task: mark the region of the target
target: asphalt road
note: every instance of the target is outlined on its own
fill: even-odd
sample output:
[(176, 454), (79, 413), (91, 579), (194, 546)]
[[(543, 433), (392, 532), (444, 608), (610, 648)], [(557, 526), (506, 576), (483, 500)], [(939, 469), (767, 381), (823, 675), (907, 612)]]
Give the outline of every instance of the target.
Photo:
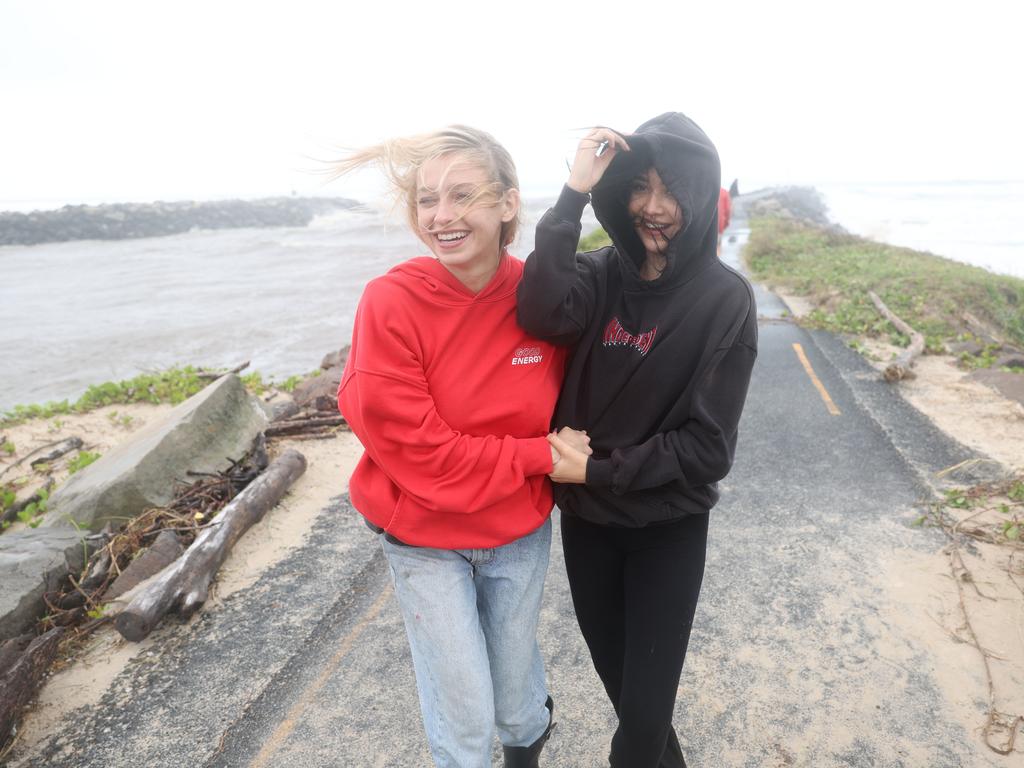
[[(1007, 765), (982, 747), (975, 726), (958, 715), (937, 683), (934, 664), (902, 621), (899, 593), (885, 578), (887, 562), (907, 552), (932, 552), (942, 544), (936, 533), (909, 526), (917, 503), (931, 493), (931, 474), (973, 455), (934, 429), (838, 339), (790, 324), (778, 299), (759, 290), (760, 350), (743, 422), (736, 462), (712, 516), (707, 574), (677, 703), (676, 726), (691, 766), (940, 767)], [(13, 765), (94, 767), (271, 766), (275, 768), (429, 766), (405, 636), (379, 547), (341, 496), (320, 515), (308, 543), (247, 588), (185, 626), (171, 621), (156, 632), (153, 647), (119, 676), (98, 707), (74, 713), (55, 736)], [(553, 768), (603, 767), (614, 720), (574, 621), (556, 530), (540, 633), (558, 724), (542, 763)], [(741, 210), (722, 258), (734, 261), (746, 234)]]

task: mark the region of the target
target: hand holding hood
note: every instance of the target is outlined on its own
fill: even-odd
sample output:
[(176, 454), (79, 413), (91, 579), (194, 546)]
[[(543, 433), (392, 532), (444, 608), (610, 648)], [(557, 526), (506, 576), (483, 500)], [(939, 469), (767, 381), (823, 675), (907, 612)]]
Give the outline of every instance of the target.
[[(720, 186), (720, 167), (717, 151), (708, 137), (692, 120), (680, 113), (665, 113), (644, 123), (632, 135), (624, 135), (631, 151), (618, 153), (592, 193), (592, 204), (597, 218), (616, 245), (624, 270), (624, 276), (629, 282), (658, 288), (683, 282), (717, 259), (717, 203)], [(632, 181), (653, 166), (680, 206), (683, 219), (682, 229), (669, 241), (666, 270), (656, 281), (643, 281), (639, 274), (646, 255), (627, 209)]]

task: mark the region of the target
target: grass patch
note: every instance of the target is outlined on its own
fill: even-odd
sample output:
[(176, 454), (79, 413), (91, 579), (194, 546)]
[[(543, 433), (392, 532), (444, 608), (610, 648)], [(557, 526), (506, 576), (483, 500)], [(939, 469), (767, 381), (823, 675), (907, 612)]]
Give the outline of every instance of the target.
[(266, 392), (270, 385), (264, 381), (260, 372), (256, 371), (249, 374), (243, 375), (240, 377), (243, 384), (249, 391), (258, 396), (262, 395)]
[(292, 393), (299, 384), (307, 379), (319, 374), (323, 372), (319, 370), (304, 375), (298, 374), (287, 377), (284, 381), (276, 385), (277, 388), (288, 393)]
[(62, 414), (85, 413), (107, 405), (147, 402), (155, 404), (162, 403), (178, 404), (202, 389), (210, 382), (198, 376), (198, 369), (191, 366), (176, 367), (160, 372), (141, 375), (128, 380), (91, 385), (77, 401), (51, 401), (44, 404), (18, 405), (0, 417), (0, 427), (12, 426), (30, 419), (47, 418)]
[(810, 325), (839, 333), (888, 337), (903, 347), (909, 340), (895, 333), (886, 320), (880, 316), (866, 293), (873, 289), (892, 310), (925, 336), (928, 351), (944, 351), (946, 342), (970, 334), (962, 318), (963, 311), (970, 312), (1015, 345), (1024, 347), (1024, 280), (995, 274), (983, 269), (911, 249), (887, 245), (800, 222), (775, 218), (758, 218), (751, 221), (751, 234), (744, 253), (753, 278), (812, 299), (819, 306), (806, 318)]
[(38, 501), (33, 501), (17, 513), (17, 518), (31, 528), (35, 528), (39, 526), (42, 521), (42, 516), (46, 513), (48, 504), (49, 492), (44, 488), (40, 488), (36, 493), (38, 496)]
[(599, 228), (581, 237), (578, 247), (578, 251), (591, 251), (612, 244), (610, 238), (603, 228)]
[(68, 466), (69, 474), (73, 474), (89, 465), (99, 459), (101, 455), (97, 452), (84, 451), (80, 451), (75, 458), (68, 462)]
[[(14, 426), (30, 419), (49, 419), (63, 414), (84, 413), (106, 406), (136, 403), (163, 403), (178, 404), (200, 391), (212, 381), (208, 378), (199, 377), (200, 369), (190, 366), (182, 366), (159, 372), (143, 374), (128, 380), (93, 385), (76, 401), (51, 401), (44, 404), (18, 405), (0, 416), (0, 428)], [(264, 381), (259, 371), (240, 377), (249, 391), (258, 396), (275, 386), (290, 391), (305, 377), (299, 376), (288, 377), (282, 386)], [(13, 444), (8, 450), (7, 443), (0, 445), (0, 451), (13, 452)], [(121, 416), (122, 423), (126, 428), (132, 417)]]

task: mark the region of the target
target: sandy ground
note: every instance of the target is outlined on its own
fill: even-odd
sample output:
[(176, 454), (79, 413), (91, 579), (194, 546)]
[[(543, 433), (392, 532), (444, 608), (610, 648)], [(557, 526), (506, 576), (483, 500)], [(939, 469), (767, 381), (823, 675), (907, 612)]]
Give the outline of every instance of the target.
[[(891, 559), (892, 570), (884, 576), (900, 595), (902, 608), (892, 611), (892, 622), (928, 650), (947, 697), (961, 710), (964, 723), (975, 724), (979, 739), (985, 724), (989, 685), (982, 654), (971, 640), (972, 629), (978, 645), (986, 651), (995, 709), (1005, 713), (1024, 714), (1024, 552), (971, 539), (954, 552), (950, 546), (927, 557), (910, 551)], [(331, 440), (278, 442), (277, 450), (292, 445), (307, 456), (308, 468), (286, 497), (235, 546), (219, 575), (205, 611), (214, 610), (229, 595), (254, 583), (260, 574), (302, 543), (312, 522), (330, 498), (343, 492), (362, 448), (350, 433), (344, 432)], [(943, 430), (1000, 462), (1009, 470), (1024, 470), (1024, 408), (984, 385), (967, 379), (950, 356), (925, 356), (917, 361), (918, 378), (898, 385), (904, 396)], [(113, 679), (131, 663), (146, 663), (149, 643), (126, 643), (111, 628), (97, 632), (78, 656), (50, 676), (35, 706), (21, 724), (19, 744), (30, 748), (72, 710), (98, 701)], [(102, 453), (147, 423), (165, 414), (171, 407), (139, 405), (104, 408), (89, 414), (28, 423), (2, 431), (18, 452), (0, 463), (0, 470), (38, 446), (75, 434), (83, 438), (86, 449)], [(960, 518), (978, 515), (963, 524), (993, 531), (1002, 518), (994, 500), (988, 510), (955, 510)], [(896, 348), (869, 340), (863, 342), (868, 357), (880, 370)], [(783, 297), (795, 316), (810, 309), (804, 301)], [(66, 474), (64, 459), (52, 467), (58, 483)], [(1006, 734), (997, 729), (988, 736), (993, 744), (1001, 743)], [(958, 555), (964, 568), (950, 569)], [(20, 469), (8, 473), (6, 480), (21, 474)], [(38, 477), (25, 486), (26, 491), (39, 481)]]
[(362, 446), (350, 432), (342, 432), (330, 440), (302, 441), (277, 441), (274, 450), (293, 447), (305, 455), (308, 465), (305, 473), (276, 507), (272, 510), (237, 543), (218, 575), (212, 605), (255, 582), (261, 573), (282, 559), (287, 553), (301, 545), (315, 517), (326, 506), (329, 499), (347, 491), (349, 477), (362, 454)]
[[(1024, 563), (1021, 548), (989, 543), (958, 533), (943, 550), (928, 556), (908, 551), (887, 560), (889, 570), (884, 575), (894, 591), (900, 592), (901, 610), (890, 613), (892, 622), (927, 651), (932, 663), (930, 670), (964, 723), (972, 724), (979, 738), (997, 749), (1008, 746), (1011, 727), (1018, 731), (1018, 751), (1020, 726), (1013, 721), (1024, 714)], [(979, 515), (979, 509), (956, 510), (954, 519), (968, 529), (987, 534), (999, 526), (1001, 514), (995, 508), (1001, 500), (996, 499)], [(986, 731), (990, 705), (997, 715)]]
[[(0, 437), (15, 446), (14, 454), (0, 453), (0, 481), (15, 484), (19, 500), (26, 497), (45, 484), (48, 477), (53, 477), (57, 488), (69, 475), (68, 462), (78, 456), (79, 451), (73, 451), (51, 463), (47, 475), (33, 471), (29, 464), (45, 451), (36, 454), (37, 449), (73, 437), (79, 437), (84, 442), (81, 451), (103, 454), (148, 424), (162, 417), (174, 407), (170, 405), (130, 404), (104, 407), (85, 414), (71, 414), (27, 421), (19, 425), (0, 429)], [(17, 520), (9, 530), (13, 531), (27, 527)]]
[[(331, 440), (274, 442), (271, 453), (294, 447), (306, 456), (308, 468), (277, 506), (243, 536), (230, 553), (218, 575), (204, 610), (214, 610), (227, 596), (254, 583), (261, 574), (302, 544), (316, 515), (326, 506), (329, 499), (346, 491), (348, 479), (363, 450), (351, 432), (341, 432)], [(76, 708), (98, 702), (114, 678), (132, 662), (145, 663), (151, 642), (132, 643), (124, 641), (112, 627), (105, 627), (96, 632), (73, 661), (60, 666), (47, 680), (35, 705), (20, 726), (19, 746), (28, 749), (56, 727), (62, 718)], [(91, 414), (61, 417), (59, 423), (36, 421), (3, 430), (19, 450), (1, 469), (38, 446), (74, 435), (81, 436), (87, 449), (102, 453), (152, 420), (162, 417), (172, 406), (135, 405), (101, 409)], [(66, 476), (65, 460), (53, 467), (58, 482)], [(40, 484), (36, 478), (24, 488)], [(8, 473), (9, 477), (20, 473), (20, 469)], [(117, 419), (126, 415), (132, 420)]]
[[(928, 556), (907, 550), (886, 561), (891, 565), (885, 579), (901, 595), (902, 609), (891, 612), (891, 621), (927, 649), (935, 664), (932, 672), (966, 723), (975, 723), (978, 737), (996, 748), (1005, 747), (1016, 717), (1024, 715), (1024, 547), (997, 535), (1011, 515), (1024, 521), (1021, 504), (1002, 495), (981, 498), (965, 509), (947, 508), (948, 546)], [(953, 355), (922, 355), (912, 365), (917, 377), (897, 384), (903, 396), (947, 434), (999, 462), (1007, 475), (1024, 473), (1024, 406), (982, 383), (972, 380)], [(858, 341), (867, 360), (880, 372), (902, 349), (876, 339), (862, 338)], [(806, 298), (780, 295), (797, 319), (814, 308)], [(987, 728), (989, 708), (998, 713)]]
[[(953, 355), (922, 355), (914, 362), (913, 369), (918, 376), (899, 384), (901, 393), (915, 408), (929, 416), (939, 428), (965, 445), (980, 451), (998, 461), (1008, 470), (1024, 470), (1024, 406), (1003, 396), (993, 388), (969, 378), (969, 372), (960, 368)], [(864, 339), (862, 343), (867, 353), (867, 359), (880, 371), (902, 349), (878, 340)]]

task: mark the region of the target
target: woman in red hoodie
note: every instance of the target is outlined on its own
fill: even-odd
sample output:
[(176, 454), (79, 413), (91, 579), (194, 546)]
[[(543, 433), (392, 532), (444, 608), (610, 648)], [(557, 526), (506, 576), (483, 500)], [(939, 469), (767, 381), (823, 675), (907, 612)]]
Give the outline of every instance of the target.
[[(517, 232), (520, 200), (515, 168), (507, 151), (487, 133), (461, 125), (427, 135), (390, 141), (355, 154), (337, 166), (340, 174), (369, 163), (380, 166), (407, 209), (409, 225), (433, 254), (411, 259), (367, 284), (356, 315), (350, 354), (339, 390), (339, 408), (366, 450), (350, 481), (351, 502), (380, 534), (410, 641), (425, 729), (437, 766), (488, 766), (495, 729), (504, 747), (505, 766), (534, 766), (551, 729), (552, 708), (535, 636), (548, 559), (552, 492), (548, 476), (559, 457), (546, 438), (563, 376), (564, 350), (526, 335), (516, 324), (516, 290), (524, 265), (505, 250)], [(586, 438), (567, 435), (587, 452)]]

